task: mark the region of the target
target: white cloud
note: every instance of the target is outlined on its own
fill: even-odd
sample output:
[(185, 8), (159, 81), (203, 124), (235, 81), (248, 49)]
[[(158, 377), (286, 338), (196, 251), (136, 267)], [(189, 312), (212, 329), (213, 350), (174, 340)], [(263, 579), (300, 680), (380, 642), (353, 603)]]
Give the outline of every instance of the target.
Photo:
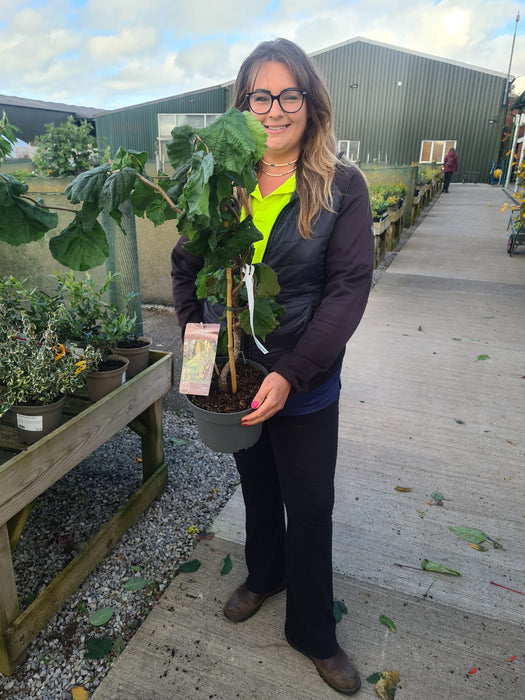
[[(156, 99), (233, 79), (242, 61), (258, 42), (280, 36), (292, 39), (309, 51), (316, 51), (359, 36), (507, 74), (516, 11), (521, 9), (525, 25), (525, 1), (504, 0), (392, 0), (282, 0), (278, 3), (263, 0), (257, 7), (242, 0), (230, 0), (226, 3), (179, 0), (89, 0), (83, 6), (64, 0), (0, 0), (0, 64), (2, 68), (2, 93), (110, 108)], [(512, 67), (513, 75), (525, 75), (525, 46), (523, 26), (519, 26)]]

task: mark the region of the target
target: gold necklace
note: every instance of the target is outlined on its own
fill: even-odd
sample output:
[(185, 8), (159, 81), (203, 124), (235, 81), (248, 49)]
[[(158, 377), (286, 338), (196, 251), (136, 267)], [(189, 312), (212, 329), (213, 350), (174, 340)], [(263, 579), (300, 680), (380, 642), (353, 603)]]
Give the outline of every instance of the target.
[(279, 177), (295, 172), (296, 168), (295, 167), (287, 171), (280, 173), (272, 173), (262, 169), (262, 172), (267, 175), (273, 177)]
[(265, 165), (272, 167), (282, 167), (294, 164), (298, 161), (298, 158), (292, 161), (285, 163), (280, 164), (270, 163), (265, 161), (261, 157), (261, 162)]

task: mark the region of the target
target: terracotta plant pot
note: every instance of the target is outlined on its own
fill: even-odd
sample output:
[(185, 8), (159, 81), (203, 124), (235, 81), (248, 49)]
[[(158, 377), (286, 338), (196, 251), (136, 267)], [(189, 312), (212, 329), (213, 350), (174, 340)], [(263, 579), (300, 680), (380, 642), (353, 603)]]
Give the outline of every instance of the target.
[(12, 406), (11, 410), (15, 416), (15, 424), (18, 437), (21, 442), (25, 444), (32, 444), (51, 432), (62, 424), (63, 420), (63, 407), (65, 396), (63, 396), (56, 401), (49, 404), (37, 406)]
[(135, 345), (131, 346), (125, 344), (125, 341), (120, 341), (114, 349), (115, 354), (123, 356), (129, 360), (129, 364), (126, 371), (126, 376), (129, 380), (140, 372), (147, 368), (149, 359), (149, 351), (152, 344), (152, 339), (147, 337), (141, 336), (137, 340)]
[(129, 362), (127, 358), (117, 354), (108, 356), (110, 361), (119, 362), (119, 366), (108, 370), (97, 370), (86, 375), (86, 384), (89, 397), (93, 403), (97, 401), (121, 386), (126, 380), (126, 372)]

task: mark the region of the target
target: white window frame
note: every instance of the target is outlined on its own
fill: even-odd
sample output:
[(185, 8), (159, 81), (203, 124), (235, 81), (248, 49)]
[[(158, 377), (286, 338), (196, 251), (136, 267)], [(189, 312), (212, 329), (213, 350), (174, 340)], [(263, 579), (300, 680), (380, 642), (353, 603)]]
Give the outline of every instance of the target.
[[(206, 127), (223, 114), (215, 113), (159, 113), (157, 116), (157, 134), (156, 167), (157, 171), (160, 169), (164, 171), (166, 163), (170, 164), (166, 151), (166, 146), (171, 140), (171, 132), (173, 128), (197, 121), (203, 121), (197, 128)], [(197, 120), (200, 116), (203, 120)]]
[(343, 152), (344, 156), (349, 160), (353, 162), (359, 161), (360, 145), (360, 140), (343, 139), (338, 141), (337, 146), (337, 153)]
[[(456, 149), (457, 140), (447, 139), (438, 140), (425, 139), (421, 143), (419, 163), (431, 163), (442, 164), (444, 160), (445, 155), (449, 152), (452, 147)], [(423, 160), (423, 154), (424, 146), (429, 143), (431, 144), (430, 151), (430, 160)], [(438, 149), (441, 149), (441, 153), (439, 154)], [(435, 156), (440, 155), (440, 158)]]

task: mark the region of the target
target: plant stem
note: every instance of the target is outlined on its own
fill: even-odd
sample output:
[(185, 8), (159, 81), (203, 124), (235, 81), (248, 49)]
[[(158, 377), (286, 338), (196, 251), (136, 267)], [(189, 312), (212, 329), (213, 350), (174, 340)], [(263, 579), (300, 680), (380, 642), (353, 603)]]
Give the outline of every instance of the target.
[(226, 268), (227, 282), (227, 308), (226, 312), (227, 320), (228, 344), (228, 355), (230, 367), (231, 383), (232, 393), (236, 395), (237, 389), (237, 381), (235, 363), (234, 343), (233, 334), (233, 307), (232, 300), (233, 272), (231, 267)]
[(161, 195), (172, 209), (179, 214), (183, 213), (174, 203), (164, 190), (161, 187), (137, 172), (136, 175), (137, 178), (149, 186)]

